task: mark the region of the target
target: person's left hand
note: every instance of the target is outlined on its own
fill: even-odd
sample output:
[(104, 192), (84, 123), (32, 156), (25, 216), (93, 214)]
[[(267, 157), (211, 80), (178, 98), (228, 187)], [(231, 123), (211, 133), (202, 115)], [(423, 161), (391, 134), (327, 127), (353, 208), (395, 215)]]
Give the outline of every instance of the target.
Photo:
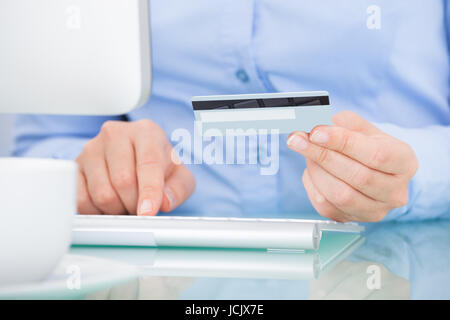
[(313, 129), (310, 134), (299, 132), (292, 133), (287, 142), (289, 147), (306, 158), (307, 169), (303, 172), (303, 182), (309, 198), (315, 208), (322, 216), (341, 222), (349, 221), (372, 222), (381, 221), (387, 214), (392, 209), (404, 206), (408, 203), (408, 190), (409, 182), (418, 169), (418, 162), (414, 152), (409, 145), (386, 134), (353, 112), (343, 111), (333, 117), (334, 126), (319, 126)]

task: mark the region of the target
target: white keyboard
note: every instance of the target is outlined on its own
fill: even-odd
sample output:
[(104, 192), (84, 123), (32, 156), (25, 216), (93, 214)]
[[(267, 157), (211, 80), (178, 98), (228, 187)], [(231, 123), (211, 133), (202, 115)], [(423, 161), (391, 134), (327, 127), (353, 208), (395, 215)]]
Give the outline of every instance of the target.
[(75, 219), (73, 231), (72, 244), (77, 245), (137, 246), (164, 247), (203, 247), (226, 248), (276, 249), (293, 250), (318, 250), (322, 231), (352, 232), (357, 234), (365, 228), (354, 223), (339, 223), (331, 221), (292, 219), (269, 219), (235, 218), (189, 217), (180, 217), (158, 216), (154, 217), (128, 216), (112, 216), (102, 215), (98, 216), (78, 215)]

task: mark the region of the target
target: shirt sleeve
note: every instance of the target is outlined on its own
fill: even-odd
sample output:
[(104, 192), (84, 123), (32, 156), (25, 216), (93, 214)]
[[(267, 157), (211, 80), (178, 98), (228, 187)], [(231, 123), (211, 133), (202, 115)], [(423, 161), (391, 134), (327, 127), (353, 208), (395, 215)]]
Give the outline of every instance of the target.
[[(391, 211), (387, 216), (385, 220), (419, 220), (439, 218), (450, 218), (450, 127), (447, 121), (447, 125), (439, 125), (420, 128), (404, 128), (391, 124), (378, 124), (377, 126), (385, 132), (409, 144), (415, 152), (419, 163), (419, 167), (418, 171), (411, 181), (409, 187), (409, 203), (405, 206)], [(447, 41), (450, 44), (450, 10), (449, 1), (444, 0), (444, 6)]]
[(385, 132), (409, 144), (415, 152), (418, 159), (419, 165), (418, 171), (411, 181), (409, 187), (409, 203), (405, 206), (391, 211), (386, 218), (386, 220), (420, 220), (440, 218), (450, 218), (450, 126), (433, 126), (422, 128), (404, 128), (391, 124), (378, 124), (377, 126)]
[(124, 116), (116, 117), (82, 116), (52, 116), (30, 115), (20, 115), (15, 118), (14, 133), (14, 142), (13, 156), (26, 157), (49, 158), (71, 160), (75, 159), (81, 152), (86, 142), (96, 136), (100, 130), (103, 123), (109, 120), (126, 120)]

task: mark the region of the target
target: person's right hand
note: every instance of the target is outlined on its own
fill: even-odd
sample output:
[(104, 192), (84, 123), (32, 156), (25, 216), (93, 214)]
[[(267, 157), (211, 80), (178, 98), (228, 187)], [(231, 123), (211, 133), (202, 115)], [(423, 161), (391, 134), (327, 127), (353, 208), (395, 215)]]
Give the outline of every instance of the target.
[(159, 210), (167, 212), (172, 210), (184, 202), (193, 192), (195, 188), (195, 180), (192, 174), (174, 155), (172, 146), (161, 128), (150, 120), (140, 120), (135, 122), (129, 122), (109, 121), (104, 124), (98, 136), (88, 142), (76, 160), (79, 166), (78, 207), (78, 212), (82, 214), (123, 214), (156, 215)]

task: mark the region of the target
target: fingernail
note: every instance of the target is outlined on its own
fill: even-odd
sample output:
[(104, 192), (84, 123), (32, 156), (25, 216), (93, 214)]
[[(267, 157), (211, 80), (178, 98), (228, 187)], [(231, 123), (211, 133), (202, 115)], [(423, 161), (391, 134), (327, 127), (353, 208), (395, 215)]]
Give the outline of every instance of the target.
[(166, 187), (164, 190), (164, 193), (166, 197), (168, 200), (169, 204), (169, 208), (173, 208), (173, 207), (175, 203), (175, 197), (171, 189)]
[(152, 213), (153, 209), (153, 204), (151, 200), (143, 200), (139, 209), (138, 215), (147, 215)]
[(325, 132), (318, 130), (317, 130), (311, 135), (310, 140), (315, 143), (323, 144), (329, 141), (329, 135)]
[(307, 141), (302, 137), (298, 136), (300, 135), (293, 134), (287, 141), (287, 145), (297, 151), (301, 151), (307, 148)]

